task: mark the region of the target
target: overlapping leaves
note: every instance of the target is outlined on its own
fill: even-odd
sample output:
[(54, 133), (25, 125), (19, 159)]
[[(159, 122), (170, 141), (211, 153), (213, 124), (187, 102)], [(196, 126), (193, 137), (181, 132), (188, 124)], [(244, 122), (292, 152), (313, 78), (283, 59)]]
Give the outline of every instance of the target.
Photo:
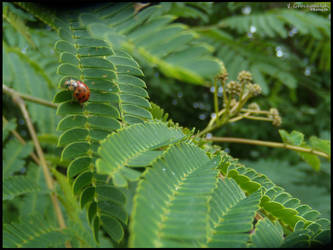
[(138, 192), (135, 198), (131, 224), (130, 227), (130, 246), (135, 247), (181, 247), (202, 246), (205, 244), (208, 225), (208, 208), (209, 194), (211, 194), (215, 186), (217, 173), (216, 168), (219, 161), (218, 158), (209, 159), (205, 152), (196, 146), (185, 143), (181, 143), (170, 147), (165, 154), (154, 162), (152, 168), (145, 171), (144, 178), (139, 183)]
[(273, 217), (278, 219), (286, 226), (293, 230), (298, 222), (303, 222), (307, 226), (315, 221), (319, 219), (320, 213), (309, 206), (301, 203), (299, 199), (294, 198), (282, 188), (276, 185), (268, 178), (265, 175), (258, 173), (254, 170), (236, 162), (226, 155), (222, 158), (224, 161), (221, 165), (221, 169), (222, 173), (234, 179), (243, 190), (250, 194), (251, 194), (260, 189), (262, 190), (263, 194), (260, 203), (260, 207)]
[(113, 182), (118, 186), (127, 186), (127, 181), (133, 181), (137, 180), (141, 173), (127, 167), (125, 166), (139, 166), (144, 164), (148, 165), (163, 152), (161, 148), (178, 141), (185, 137), (184, 135), (179, 129), (169, 128), (162, 123), (149, 122), (142, 124), (137, 124), (117, 131), (117, 133), (114, 133), (102, 142), (99, 151), (100, 158), (96, 164), (98, 173), (102, 174), (106, 174), (112, 177)]
[(234, 180), (226, 177), (223, 181), (219, 180), (218, 185), (213, 194), (210, 203), (211, 230), (208, 239), (208, 247), (245, 247), (248, 241), (250, 236), (248, 232), (253, 229), (253, 222), (255, 214), (259, 207), (259, 203), (261, 196), (260, 192), (256, 192), (247, 197)]
[[(91, 88), (91, 99), (82, 106), (72, 100), (72, 93), (65, 90), (57, 94), (55, 101), (59, 103), (58, 114), (65, 116), (57, 128), (64, 131), (59, 140), (59, 146), (65, 146), (62, 158), (69, 161), (68, 175), (74, 193), (79, 197), (81, 207), (87, 207), (89, 221), (96, 239), (101, 225), (114, 241), (119, 243), (124, 237), (124, 226), (128, 221), (128, 216), (124, 208), (125, 196), (116, 186), (124, 186), (125, 182), (138, 179), (140, 173), (129, 167), (153, 166), (148, 168), (139, 184), (135, 200), (130, 231), (130, 246), (157, 247), (222, 246), (244, 245), (249, 241), (255, 246), (266, 246), (263, 238), (270, 238), (278, 247), (281, 239), (281, 231), (278, 223), (273, 224), (265, 219), (257, 223), (254, 234), (249, 239), (249, 231), (253, 229), (254, 214), (259, 207), (272, 218), (276, 218), (285, 226), (295, 232), (288, 235), (284, 245), (312, 241), (316, 244), (328, 239), (329, 221), (318, 219), (318, 212), (305, 205), (275, 185), (266, 177), (231, 160), (224, 155), (221, 170), (226, 177), (216, 185), (217, 166), (220, 160), (219, 156), (210, 160), (206, 152), (194, 145), (184, 142), (178, 143), (184, 136), (178, 129), (170, 128), (161, 123), (143, 122), (151, 119), (145, 84), (138, 76), (142, 76), (141, 70), (131, 56), (116, 47), (121, 46), (155, 64), (166, 74), (182, 80), (202, 83), (204, 78), (218, 71), (217, 62), (205, 56), (209, 50), (205, 45), (192, 43), (194, 34), (181, 25), (170, 24), (172, 17), (160, 15), (159, 7), (150, 7), (135, 15), (129, 3), (98, 6), (92, 13), (71, 14), (56, 22), (61, 39), (56, 45), (61, 64), (57, 72), (65, 77), (60, 80), (59, 87), (66, 79), (73, 78), (84, 81)], [(37, 242), (45, 246), (53, 246), (54, 242), (67, 240), (54, 226), (45, 226), (36, 218), (36, 224), (29, 222), (6, 227), (7, 246), (35, 246), (34, 237), (40, 237)], [(100, 141), (116, 130), (100, 145)], [(110, 175), (112, 180), (107, 180), (107, 176), (99, 173)], [(99, 160), (95, 169), (96, 158), (102, 156)], [(90, 34), (102, 39), (91, 38)], [(132, 125), (125, 129), (122, 125)]]
[(108, 4), (102, 5), (96, 8), (93, 13), (82, 13), (80, 16), (80, 21), (87, 26), (89, 33), (94, 37), (103, 39), (113, 44), (113, 46), (125, 48), (137, 57), (153, 66), (155, 65), (167, 76), (191, 83), (200, 84), (208, 84), (207, 81), (218, 74), (222, 69), (222, 63), (209, 55), (213, 49), (206, 44), (200, 43), (196, 43), (195, 39), (198, 35), (181, 24), (170, 24), (176, 17), (169, 15), (163, 15), (163, 9), (158, 5), (148, 7), (136, 14), (132, 3), (126, 4)]
[(63, 87), (64, 81), (70, 79), (80, 80), (87, 84), (91, 92), (88, 102), (81, 105), (73, 99), (71, 92), (64, 89), (55, 96), (55, 102), (59, 103), (57, 114), (65, 117), (58, 123), (58, 130), (64, 130), (63, 134), (59, 137), (58, 146), (64, 146), (61, 159), (70, 161), (67, 173), (69, 179), (72, 184), (73, 193), (79, 196), (81, 207), (87, 207), (88, 218), (93, 230), (95, 237), (98, 241), (98, 232), (101, 225), (115, 242), (120, 242), (124, 235), (124, 227), (127, 223), (127, 213), (125, 209), (125, 195), (103, 176), (96, 173), (95, 162), (98, 155), (97, 150), (100, 145), (99, 141), (105, 138), (108, 134), (126, 124), (141, 122), (151, 119), (151, 115), (148, 109), (150, 105), (147, 99), (148, 95), (145, 89), (145, 83), (138, 77), (143, 75), (138, 65), (131, 56), (124, 52), (115, 49), (102, 40), (90, 38), (85, 27), (78, 22), (75, 13), (70, 13), (57, 20), (60, 38), (55, 45), (61, 63), (58, 68), (58, 74), (63, 75), (58, 87)]
[(30, 247), (35, 248), (42, 247), (64, 247), (64, 243), (68, 237), (65, 233), (64, 235), (61, 230), (55, 225), (51, 223), (46, 221), (40, 216), (30, 216), (22, 219), (18, 222), (10, 224), (11, 225), (6, 224), (4, 225), (3, 238), (3, 247), (8, 248), (19, 248), (23, 247), (28, 248)]

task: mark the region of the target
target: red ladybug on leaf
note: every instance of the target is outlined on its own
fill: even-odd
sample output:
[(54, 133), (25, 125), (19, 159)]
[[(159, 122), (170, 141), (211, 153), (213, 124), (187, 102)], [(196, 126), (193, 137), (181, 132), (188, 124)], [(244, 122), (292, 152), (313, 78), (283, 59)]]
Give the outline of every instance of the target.
[(89, 99), (90, 95), (90, 90), (88, 86), (84, 83), (80, 81), (72, 79), (65, 81), (64, 85), (67, 88), (71, 91), (73, 91), (74, 89), (73, 96), (79, 103), (83, 103), (87, 101)]

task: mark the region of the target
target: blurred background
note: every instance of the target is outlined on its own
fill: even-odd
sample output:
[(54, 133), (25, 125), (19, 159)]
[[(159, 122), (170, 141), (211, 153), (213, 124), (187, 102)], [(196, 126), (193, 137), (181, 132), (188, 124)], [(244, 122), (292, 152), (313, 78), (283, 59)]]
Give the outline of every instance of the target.
[[(162, 3), (168, 12), (179, 17), (174, 21), (186, 24), (200, 34), (200, 40), (210, 44), (215, 48), (214, 55), (224, 62), (229, 74), (228, 80), (236, 80), (241, 69), (251, 71), (255, 82), (260, 84), (263, 90), (263, 94), (253, 99), (262, 109), (277, 108), (282, 118), (282, 125), (278, 128), (274, 127), (271, 123), (251, 120), (244, 120), (226, 125), (211, 133), (215, 136), (238, 137), (252, 139), (281, 142), (278, 129), (283, 129), (289, 132), (296, 130), (302, 132), (307, 140), (311, 136), (316, 136), (322, 139), (330, 139), (331, 119), (330, 97), (331, 81), (330, 63), (331, 53), (331, 14), (330, 3), (306, 2), (291, 3), (287, 2), (263, 3)], [(274, 182), (305, 203), (322, 212), (325, 217), (330, 218), (330, 163), (322, 157), (320, 171), (316, 172), (293, 151), (252, 145), (229, 143), (221, 143), (220, 146), (243, 163), (267, 175)], [(165, 76), (157, 70), (142, 64), (151, 100), (165, 109), (173, 120), (184, 126), (201, 130), (206, 127), (214, 111), (213, 102), (213, 88), (200, 86), (178, 81)]]

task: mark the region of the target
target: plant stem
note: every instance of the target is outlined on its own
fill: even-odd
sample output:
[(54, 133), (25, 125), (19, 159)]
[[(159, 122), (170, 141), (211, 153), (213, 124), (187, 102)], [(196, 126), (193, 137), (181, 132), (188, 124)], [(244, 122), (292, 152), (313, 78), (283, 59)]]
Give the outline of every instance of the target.
[(240, 120), (244, 118), (247, 118), (247, 116), (249, 113), (250, 112), (246, 113), (237, 117), (235, 117), (229, 120), (229, 122), (234, 122)]
[(208, 139), (204, 139), (208, 141), (225, 142), (238, 143), (250, 144), (255, 145), (272, 147), (277, 148), (284, 148), (300, 152), (310, 153), (313, 154), (326, 158), (326, 159), (330, 159), (330, 156), (326, 154), (326, 153), (311, 149), (312, 148), (307, 148), (295, 146), (289, 144), (283, 143), (256, 140), (239, 138), (229, 137), (212, 137)]
[[(245, 97), (241, 99), (241, 95), (237, 106), (233, 107), (233, 108), (230, 112), (231, 116), (232, 115), (239, 113), (244, 104), (246, 103), (251, 96), (248, 94), (244, 96)], [(242, 90), (241, 93), (242, 95)]]
[(266, 115), (271, 113), (269, 111), (261, 110), (247, 109), (243, 108), (239, 111), (243, 112), (247, 112), (259, 114), (266, 114)]
[(21, 93), (16, 91), (11, 88), (10, 88), (5, 85), (3, 85), (3, 88), (5, 92), (14, 94), (25, 100), (30, 101), (34, 103), (43, 104), (41, 105), (47, 106), (53, 108), (57, 108), (57, 104), (52, 103), (44, 100), (40, 98), (35, 97)]
[[(245, 115), (244, 118), (254, 120), (268, 121), (272, 121), (272, 118), (262, 117), (253, 116)], [(248, 114), (247, 112), (246, 114)]]
[(216, 117), (216, 123), (219, 124), (219, 115), (218, 100), (218, 93), (217, 82), (217, 78), (215, 78), (214, 81), (214, 106)]

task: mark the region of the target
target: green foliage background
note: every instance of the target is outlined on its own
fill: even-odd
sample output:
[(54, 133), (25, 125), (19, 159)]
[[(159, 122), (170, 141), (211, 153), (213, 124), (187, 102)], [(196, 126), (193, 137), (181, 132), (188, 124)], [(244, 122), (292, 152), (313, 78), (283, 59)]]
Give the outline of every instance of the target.
[[(288, 3), (163, 3), (146, 7), (146, 15), (152, 19), (160, 16), (159, 21), (166, 23), (161, 32), (175, 32), (177, 39), (166, 45), (157, 34), (152, 40), (152, 34), (160, 31), (150, 27), (146, 36), (130, 28), (132, 19), (126, 19), (134, 12), (127, 2), (114, 7), (125, 10), (109, 21), (118, 27), (117, 33), (107, 32), (103, 23), (94, 22), (96, 17), (88, 15), (80, 17), (81, 22), (88, 25), (87, 36), (111, 42), (114, 54), (110, 61), (133, 77), (142, 78), (145, 82), (133, 93), (126, 93), (123, 86), (123, 101), (128, 94), (137, 96), (134, 102), (145, 103), (149, 93), (149, 100), (163, 108), (172, 120), (187, 128), (204, 129), (214, 111), (212, 97), (212, 78), (219, 72), (220, 60), (229, 72), (229, 80), (235, 80), (239, 71), (248, 69), (265, 93), (255, 101), (264, 109), (272, 107), (278, 108), (283, 119), (282, 128), (288, 131), (295, 129), (309, 137), (313, 135), (323, 139), (330, 139), (330, 61), (331, 47), (329, 11), (317, 12), (302, 9), (288, 8)], [(5, 187), (3, 193), (3, 223), (12, 225), (8, 230), (12, 232), (21, 227), (28, 228), (35, 222), (38, 229), (38, 237), (26, 244), (23, 236), (21, 246), (63, 246), (63, 242), (74, 237), (80, 240), (72, 242), (74, 247), (86, 246), (127, 246), (128, 232), (125, 228), (128, 218), (121, 213), (131, 211), (133, 204), (139, 213), (149, 209), (139, 195), (135, 202), (131, 200), (138, 184), (141, 190), (145, 190), (145, 183), (135, 183), (142, 171), (134, 159), (132, 163), (135, 168), (126, 167), (118, 171), (112, 170), (117, 176), (112, 179), (129, 201), (126, 205), (116, 204), (119, 234), (115, 234), (116, 229), (105, 226), (99, 231), (99, 222), (85, 214), (81, 197), (80, 204), (72, 204), (75, 199), (74, 194), (82, 189), (88, 195), (91, 190), (73, 179), (69, 184), (64, 176), (70, 161), (56, 144), (60, 136), (64, 141), (57, 144), (67, 146), (66, 137), (56, 128), (61, 118), (52, 108), (27, 101), (27, 106), (48, 160), (58, 181), (59, 199), (73, 207), (62, 207), (68, 221), (81, 222), (68, 228), (65, 234), (58, 231), (55, 218), (50, 212), (52, 207), (41, 169), (27, 158), (33, 149), (31, 142), (22, 146), (10, 136), (10, 130), (16, 128), (25, 140), (29, 141), (24, 121), (14, 103), (4, 94), (3, 99), (3, 115), (10, 121), (3, 129), (3, 154), (12, 156), (4, 160), (3, 174), (13, 186)], [(76, 14), (72, 16), (61, 15), (66, 10), (52, 5), (15, 4), (3, 3), (3, 83), (22, 93), (47, 100), (62, 103), (68, 98), (59, 94), (59, 84), (64, 79), (60, 75), (70, 67), (58, 68), (60, 52), (66, 51), (66, 47), (57, 46), (59, 27), (63, 28), (60, 37), (66, 40), (67, 32), (64, 27), (75, 18), (82, 13), (98, 10), (99, 5), (65, 6)], [(320, 212), (323, 217), (330, 219), (330, 163), (322, 159), (320, 171), (316, 172), (299, 158), (295, 152), (279, 149), (264, 148), (251, 145), (225, 143), (221, 148), (247, 166), (265, 175), (292, 195)], [(217, 136), (230, 136), (271, 141), (281, 141), (278, 131), (271, 124), (248, 120), (226, 125), (213, 133)], [(235, 207), (246, 203), (253, 213), (243, 217), (251, 222), (258, 202), (259, 193), (252, 192), (254, 174), (243, 173), (241, 166), (233, 165), (223, 172), (243, 176), (248, 176), (245, 184), (238, 178), (248, 189), (241, 190), (232, 180), (227, 179), (227, 187), (233, 187)], [(142, 104), (135, 110), (125, 101), (120, 108), (122, 118), (128, 125), (157, 116), (149, 104)], [(258, 229), (251, 239), (252, 246), (263, 246), (260, 232), (272, 228), (276, 246), (281, 246), (283, 229), (266, 218), (258, 225)], [(175, 130), (166, 130), (179, 148), (179, 152), (203, 153), (186, 145), (187, 134), (181, 135)], [(188, 238), (184, 245), (202, 246), (204, 239), (199, 237), (208, 233), (200, 230), (197, 241)], [(115, 167), (97, 163), (100, 173), (106, 173)], [(104, 97), (93, 90), (92, 101), (101, 101)], [(169, 145), (170, 141), (155, 141), (155, 148)], [(64, 106), (58, 114), (77, 114)], [(140, 224), (132, 224), (130, 230), (143, 230)], [(118, 66), (123, 64), (117, 60), (125, 57), (128, 68)], [(95, 190), (102, 197), (103, 188), (112, 189), (103, 185)], [(214, 247), (218, 240), (212, 236), (209, 246)], [(134, 236), (129, 242), (130, 246), (138, 244)], [(111, 231), (112, 244), (105, 235)], [(212, 190), (213, 184), (207, 181), (207, 189)], [(219, 206), (211, 204), (214, 209), (224, 211)], [(107, 132), (101, 132), (95, 135), (97, 139)], [(71, 184), (78, 189), (73, 195)], [(163, 241), (164, 246), (172, 246), (170, 242)], [(147, 143), (153, 141), (152, 137), (147, 137)], [(152, 160), (150, 164), (163, 164)], [(214, 173), (201, 173), (210, 177)], [(39, 213), (41, 218), (30, 216)], [(128, 155), (138, 153), (134, 149)], [(126, 31), (130, 39), (123, 35)], [(104, 220), (112, 220), (104, 215)], [(100, 238), (99, 245), (94, 240)], [(296, 227), (303, 228), (300, 222)], [(81, 179), (88, 178), (86, 173)]]
[[(213, 7), (207, 8), (177, 3), (167, 5), (173, 11), (179, 15), (179, 20), (184, 21), (200, 33), (201, 39), (214, 46), (217, 57), (223, 61), (229, 73), (229, 79), (236, 80), (237, 73), (241, 70), (249, 70), (253, 75), (255, 80), (267, 91), (255, 100), (262, 108), (277, 107), (283, 120), (281, 127), (288, 131), (295, 129), (308, 136), (315, 135), (323, 139), (330, 139), (331, 121), (331, 100), (330, 55), (331, 51), (330, 42), (330, 21), (327, 17), (329, 12), (312, 12), (305, 9), (288, 9), (288, 3), (215, 3)], [(278, 184), (286, 188), (290, 192), (323, 212), (330, 219), (330, 206), (324, 205), (330, 203), (330, 165), (326, 160), (322, 160), (322, 168), (317, 174), (310, 170), (294, 152), (243, 144), (224, 143), (222, 147), (248, 165), (268, 175)], [(150, 94), (151, 100), (160, 105), (171, 115), (174, 120), (189, 127), (204, 128), (208, 122), (214, 110), (211, 92), (209, 88), (186, 85), (171, 79), (166, 79), (157, 72), (151, 72), (150, 68), (143, 71), (150, 76), (151, 90)], [(223, 136), (240, 137), (270, 141), (281, 141), (278, 131), (268, 124), (257, 121), (244, 120), (237, 123), (228, 124), (219, 130), (213, 132), (214, 136)], [(256, 27), (256, 32), (251, 34), (249, 29), (252, 25)], [(308, 195), (313, 192), (321, 193), (320, 197)], [(280, 49), (283, 53), (282, 57), (276, 56)], [(286, 171), (292, 171), (293, 175), (288, 175)], [(296, 178), (289, 181), (287, 177)], [(323, 33), (317, 37), (318, 31)], [(275, 71), (268, 68), (273, 66)], [(327, 202), (318, 202), (323, 199)], [(249, 14), (243, 14), (250, 10)], [(257, 69), (256, 64), (260, 64)]]

